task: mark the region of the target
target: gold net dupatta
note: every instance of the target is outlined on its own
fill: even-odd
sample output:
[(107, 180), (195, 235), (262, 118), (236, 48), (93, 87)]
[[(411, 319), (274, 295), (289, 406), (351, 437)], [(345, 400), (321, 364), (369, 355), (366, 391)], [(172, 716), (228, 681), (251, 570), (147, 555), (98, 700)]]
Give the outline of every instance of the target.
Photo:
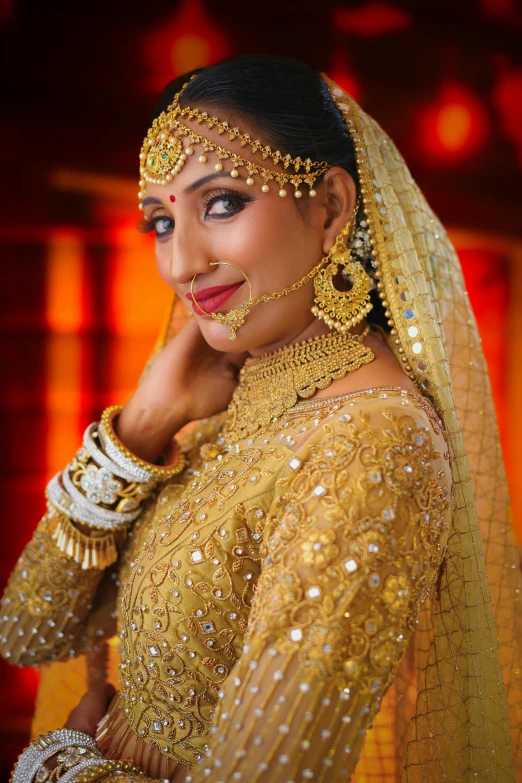
[[(417, 783), (421, 781), (471, 782), (522, 781), (521, 734), (522, 723), (521, 652), (522, 615), (519, 609), (521, 580), (518, 551), (510, 518), (508, 492), (488, 373), (474, 316), (466, 293), (460, 262), (445, 230), (428, 205), (396, 147), (380, 126), (334, 83), (326, 80), (355, 144), (366, 215), (378, 253), (386, 295), (397, 334), (389, 336), (390, 347), (442, 418), (447, 431), (455, 491), (452, 524), (447, 551), (436, 583), (424, 605), (401, 666), (368, 733), (359, 762), (351, 779), (355, 783)], [(178, 330), (172, 316), (158, 341), (159, 348)]]
[(520, 734), (522, 725), (521, 660), (522, 618), (518, 610), (521, 578), (517, 548), (509, 513), (509, 499), (488, 373), (474, 316), (466, 293), (460, 262), (446, 232), (426, 202), (395, 145), (374, 120), (334, 84), (328, 83), (356, 145), (360, 181), (366, 192), (365, 209), (378, 252), (386, 295), (398, 335), (390, 337), (391, 346), (439, 413), (447, 430), (455, 492), (451, 535), (437, 584), (424, 606), (406, 656), (370, 732), (353, 779), (357, 781), (522, 781)]

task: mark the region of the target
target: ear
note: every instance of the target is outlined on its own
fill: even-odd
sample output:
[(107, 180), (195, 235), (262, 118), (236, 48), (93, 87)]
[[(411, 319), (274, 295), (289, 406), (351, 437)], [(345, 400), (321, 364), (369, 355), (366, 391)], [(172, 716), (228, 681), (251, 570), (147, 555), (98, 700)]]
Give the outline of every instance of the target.
[(347, 171), (340, 167), (333, 167), (325, 173), (322, 185), (323, 196), (322, 205), (326, 213), (323, 227), (324, 231), (322, 249), (325, 255), (329, 252), (342, 228), (352, 219), (356, 203), (357, 193), (355, 182)]

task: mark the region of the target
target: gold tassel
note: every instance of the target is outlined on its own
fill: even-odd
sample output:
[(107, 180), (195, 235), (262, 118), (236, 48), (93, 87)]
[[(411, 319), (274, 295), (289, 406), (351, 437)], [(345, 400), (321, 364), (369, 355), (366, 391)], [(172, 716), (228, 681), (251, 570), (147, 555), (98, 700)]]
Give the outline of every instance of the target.
[(57, 548), (81, 566), (83, 570), (94, 569), (103, 570), (115, 562), (118, 555), (114, 535), (111, 531), (98, 537), (84, 534), (75, 526), (73, 522), (64, 516), (59, 516), (52, 538), (56, 542)]

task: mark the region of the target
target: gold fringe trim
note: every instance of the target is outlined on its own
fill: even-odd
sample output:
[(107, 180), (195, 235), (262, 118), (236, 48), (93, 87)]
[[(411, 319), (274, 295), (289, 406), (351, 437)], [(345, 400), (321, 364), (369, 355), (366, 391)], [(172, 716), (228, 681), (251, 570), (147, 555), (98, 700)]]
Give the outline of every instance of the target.
[(71, 520), (64, 516), (60, 516), (52, 537), (60, 551), (70, 557), (81, 566), (83, 570), (94, 569), (103, 570), (117, 561), (118, 554), (114, 535), (111, 531), (98, 537), (83, 534), (74, 524)]

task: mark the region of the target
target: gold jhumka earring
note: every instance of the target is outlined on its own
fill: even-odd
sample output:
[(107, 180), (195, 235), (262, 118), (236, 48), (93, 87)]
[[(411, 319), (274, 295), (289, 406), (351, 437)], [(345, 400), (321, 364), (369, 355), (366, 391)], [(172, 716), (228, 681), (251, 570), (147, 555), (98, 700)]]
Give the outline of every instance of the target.
[[(322, 262), (328, 264), (319, 271), (314, 280), (315, 298), (312, 313), (327, 324), (331, 329), (344, 333), (364, 319), (373, 307), (369, 294), (371, 287), (371, 279), (360, 262), (352, 258), (350, 250), (346, 244), (346, 239), (350, 236), (352, 227), (356, 225), (356, 218), (359, 208), (359, 200), (353, 212), (353, 220), (347, 223), (337, 237), (327, 256)], [(340, 266), (342, 279), (351, 284), (351, 289), (347, 291), (340, 291), (334, 284), (335, 278), (339, 273)]]

